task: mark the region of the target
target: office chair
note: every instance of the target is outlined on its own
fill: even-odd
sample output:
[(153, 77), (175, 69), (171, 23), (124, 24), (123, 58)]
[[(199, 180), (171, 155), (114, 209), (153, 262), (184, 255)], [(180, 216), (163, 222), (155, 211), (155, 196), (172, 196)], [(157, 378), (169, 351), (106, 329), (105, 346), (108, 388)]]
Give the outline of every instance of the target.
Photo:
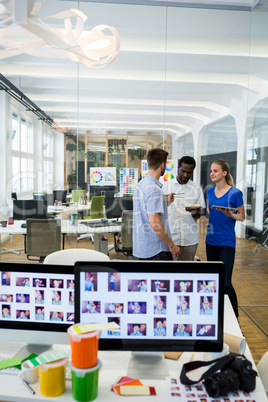
[(268, 396), (268, 369), (267, 371), (268, 365), (268, 351), (266, 351), (257, 365), (257, 369), (262, 382), (265, 390)]
[[(43, 261), (45, 257), (53, 252), (57, 251), (61, 249), (61, 220), (57, 219), (27, 219), (26, 222), (27, 231), (26, 240), (26, 252), (28, 260), (39, 261)], [(29, 257), (39, 257), (38, 259)]]
[[(85, 216), (82, 218), (86, 220), (89, 219), (97, 219), (104, 218), (104, 200), (105, 196), (93, 196), (91, 200), (90, 212), (90, 216)], [(84, 238), (90, 237), (92, 241), (93, 244), (94, 242), (94, 238), (92, 234), (84, 234), (80, 236), (77, 238), (78, 241)]]
[(86, 190), (72, 190), (71, 195), (72, 193), (72, 202), (74, 202), (74, 203), (78, 202), (81, 196), (85, 197), (86, 195)]
[(44, 264), (69, 265), (74, 265), (78, 261), (107, 261), (111, 259), (105, 254), (95, 250), (74, 248), (75, 249), (69, 249), (57, 251), (51, 254), (47, 255), (44, 260)]
[[(3, 247), (1, 253), (2, 254), (12, 253), (18, 255), (20, 255), (20, 251), (24, 250), (24, 248), (14, 249), (13, 248), (13, 234), (9, 234), (10, 236), (10, 248)], [(17, 194), (16, 192), (12, 192), (11, 195), (11, 199), (14, 200), (12, 201), (17, 200)]]
[(133, 219), (133, 211), (131, 210), (124, 210), (122, 214), (121, 231), (121, 242), (118, 241), (118, 239), (115, 234), (114, 238), (115, 240), (115, 245), (114, 247), (116, 252), (121, 252), (125, 255), (130, 259), (133, 259), (132, 249), (133, 249), (132, 241)]
[(122, 213), (122, 210), (120, 204), (120, 197), (115, 197), (114, 195), (110, 196), (105, 195), (105, 199), (104, 201), (106, 214), (106, 218), (109, 219), (113, 219), (121, 217)]
[(9, 234), (10, 236), (10, 248), (3, 247), (1, 253), (1, 254), (12, 253), (18, 255), (20, 255), (20, 251), (24, 250), (24, 248), (14, 249), (13, 248), (13, 234)]

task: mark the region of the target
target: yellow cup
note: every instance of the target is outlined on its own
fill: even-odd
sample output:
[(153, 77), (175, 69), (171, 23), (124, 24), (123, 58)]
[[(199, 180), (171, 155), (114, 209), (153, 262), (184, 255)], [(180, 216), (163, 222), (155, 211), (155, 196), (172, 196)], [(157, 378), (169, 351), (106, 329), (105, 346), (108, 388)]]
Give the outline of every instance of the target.
[(39, 373), (40, 391), (44, 396), (51, 397), (55, 397), (61, 395), (65, 390), (65, 370), (68, 364), (68, 359), (66, 356), (65, 358), (49, 363), (44, 364), (39, 366)]

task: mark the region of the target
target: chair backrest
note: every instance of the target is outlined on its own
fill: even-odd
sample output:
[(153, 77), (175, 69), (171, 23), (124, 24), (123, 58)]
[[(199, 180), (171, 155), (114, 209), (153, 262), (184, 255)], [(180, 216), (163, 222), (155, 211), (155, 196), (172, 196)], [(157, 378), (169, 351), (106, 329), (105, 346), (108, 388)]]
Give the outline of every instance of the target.
[(69, 265), (74, 265), (78, 261), (108, 261), (110, 260), (109, 256), (105, 254), (95, 250), (87, 249), (81, 249), (76, 248), (70, 249), (62, 250), (55, 252), (47, 256), (44, 261), (44, 264), (51, 264), (62, 265), (60, 264)]
[(121, 198), (120, 202), (121, 200), (121, 209), (124, 210), (133, 210), (133, 197), (128, 195), (124, 195), (124, 196), (119, 198)]
[(91, 200), (90, 213), (90, 218), (93, 219), (103, 218), (104, 216), (104, 200), (105, 196), (93, 196)]
[(120, 203), (120, 197), (110, 196), (105, 195), (105, 201), (104, 199), (105, 206), (106, 216), (109, 220), (110, 219), (121, 217), (122, 213), (122, 211)]
[(53, 252), (61, 249), (61, 221), (58, 219), (26, 219), (26, 225), (27, 229), (26, 244), (27, 258), (30, 259), (29, 256), (36, 257), (40, 257), (42, 259)]
[(122, 214), (121, 231), (121, 238), (122, 248), (123, 254), (132, 255), (132, 239), (133, 219), (133, 211), (129, 210), (124, 210)]
[(266, 351), (257, 365), (257, 369), (262, 382), (265, 390), (268, 395), (268, 351)]
[(78, 202), (81, 196), (86, 196), (86, 190), (72, 190), (72, 202)]

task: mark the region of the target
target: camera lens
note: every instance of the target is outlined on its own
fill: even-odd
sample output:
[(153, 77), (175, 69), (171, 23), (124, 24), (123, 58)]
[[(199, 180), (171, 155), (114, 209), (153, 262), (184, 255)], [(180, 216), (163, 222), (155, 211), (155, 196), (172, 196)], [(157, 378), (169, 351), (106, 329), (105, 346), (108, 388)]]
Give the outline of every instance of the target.
[(213, 398), (227, 395), (230, 391), (231, 392), (238, 390), (239, 388), (240, 383), (238, 375), (236, 373), (229, 369), (228, 369), (223, 372), (220, 372), (213, 375), (207, 379), (205, 380), (204, 384), (209, 396)]

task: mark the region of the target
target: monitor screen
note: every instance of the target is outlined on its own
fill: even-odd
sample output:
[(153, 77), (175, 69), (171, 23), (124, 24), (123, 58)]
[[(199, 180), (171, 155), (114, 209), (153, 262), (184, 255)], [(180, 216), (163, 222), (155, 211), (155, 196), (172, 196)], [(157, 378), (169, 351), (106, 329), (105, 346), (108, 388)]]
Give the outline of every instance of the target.
[(63, 203), (66, 203), (67, 191), (68, 190), (53, 190), (54, 203), (55, 201), (59, 201)]
[(115, 322), (120, 325), (120, 329), (113, 331), (103, 331), (100, 340), (100, 349), (114, 350), (149, 351), (175, 351), (179, 350), (198, 351), (217, 351), (222, 350), (223, 333), (223, 312), (224, 264), (220, 262), (186, 262), (164, 261), (110, 261), (108, 262), (79, 262), (75, 264), (75, 281), (76, 285), (75, 302), (75, 312), (76, 322), (85, 323), (97, 322), (104, 323)]
[(0, 304), (1, 308), (0, 327), (0, 339), (7, 341), (26, 342), (28, 343), (39, 344), (68, 343), (67, 328), (74, 323), (74, 280), (73, 267), (69, 266), (21, 263), (10, 263), (0, 262)]
[(47, 211), (47, 202), (44, 200), (13, 200), (13, 218), (19, 220), (26, 220), (27, 218), (40, 219), (44, 219), (48, 218)]
[(92, 196), (101, 196), (103, 195), (109, 197), (114, 196), (114, 195), (117, 191), (117, 187), (115, 186), (94, 186), (90, 185), (89, 192), (90, 194), (90, 198), (92, 198)]
[(107, 197), (105, 194), (105, 201), (104, 199), (105, 205), (106, 217), (109, 219), (117, 218), (122, 216), (122, 212), (125, 210), (133, 210), (133, 198), (128, 196), (124, 197), (120, 196), (112, 197)]

